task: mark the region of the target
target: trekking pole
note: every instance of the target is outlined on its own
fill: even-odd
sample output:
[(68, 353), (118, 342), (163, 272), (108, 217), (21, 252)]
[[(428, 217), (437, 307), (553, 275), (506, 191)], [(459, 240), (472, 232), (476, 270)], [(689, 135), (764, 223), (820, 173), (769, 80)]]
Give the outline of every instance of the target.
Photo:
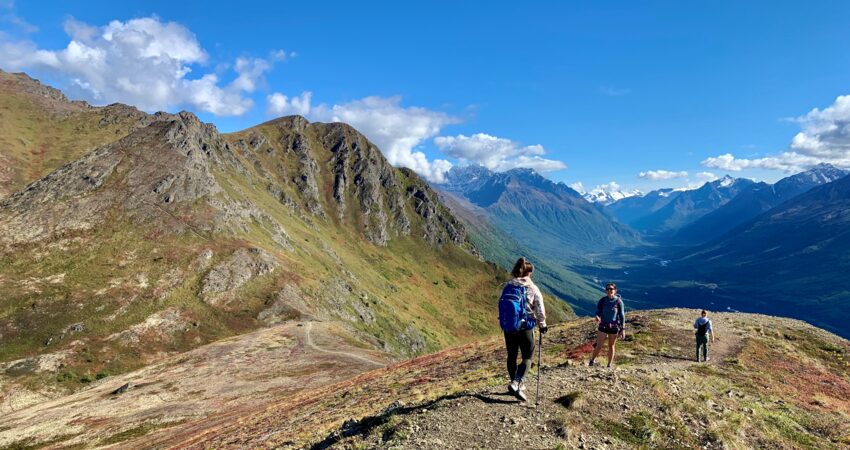
[(541, 364), (542, 358), (542, 340), (543, 334), (541, 331), (539, 334), (538, 357), (538, 366), (537, 381), (536, 396), (536, 400), (535, 409), (540, 405), (539, 399), (540, 383), (540, 375), (542, 368)]

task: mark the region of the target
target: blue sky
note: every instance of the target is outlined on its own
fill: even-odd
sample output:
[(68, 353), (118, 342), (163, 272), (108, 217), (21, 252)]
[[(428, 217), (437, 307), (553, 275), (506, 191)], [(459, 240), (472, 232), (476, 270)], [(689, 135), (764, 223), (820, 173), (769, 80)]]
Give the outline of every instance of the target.
[[(377, 142), (394, 164), (411, 166), (433, 180), (451, 164), (479, 162), (497, 170), (532, 165), (555, 181), (581, 182), (586, 189), (614, 181), (625, 189), (686, 186), (726, 173), (771, 181), (821, 161), (850, 168), (850, 96), (850, 66), (850, 3), (846, 2), (472, 2), (327, 2), (237, 2), (215, 7), (205, 2), (32, 2), (0, 0), (0, 69), (24, 71), (60, 87), (73, 97), (100, 103), (123, 101), (146, 109), (191, 110), (223, 131), (239, 130), (283, 114), (302, 113), (312, 120), (346, 120)], [(161, 85), (155, 96), (146, 88)]]

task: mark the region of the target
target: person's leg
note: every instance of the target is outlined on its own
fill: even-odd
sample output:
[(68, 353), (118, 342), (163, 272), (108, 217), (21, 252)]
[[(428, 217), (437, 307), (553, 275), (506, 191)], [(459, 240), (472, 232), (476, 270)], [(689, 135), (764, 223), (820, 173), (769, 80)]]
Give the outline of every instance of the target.
[(593, 362), (598, 355), (601, 351), (606, 339), (606, 334), (600, 331), (597, 331), (597, 337), (595, 345), (590, 361)]
[(703, 336), (703, 359), (704, 361), (708, 361), (709, 346), (709, 341), (708, 336)]
[(519, 348), (522, 356), (522, 360), (516, 371), (516, 380), (521, 381), (524, 377), (527, 370), (530, 367), (534, 350), (534, 335), (533, 330), (525, 330), (519, 332)]
[(517, 365), (516, 360), (519, 347), (519, 341), (517, 337), (517, 333), (504, 333), (507, 353), (507, 368), (510, 381), (514, 381), (517, 370)]
[(615, 352), (615, 346), (617, 338), (617, 334), (609, 334), (607, 336), (608, 358), (608, 366), (610, 367), (614, 358)]
[(701, 343), (700, 336), (697, 335), (696, 338), (696, 361), (698, 362), (700, 361), (700, 357)]

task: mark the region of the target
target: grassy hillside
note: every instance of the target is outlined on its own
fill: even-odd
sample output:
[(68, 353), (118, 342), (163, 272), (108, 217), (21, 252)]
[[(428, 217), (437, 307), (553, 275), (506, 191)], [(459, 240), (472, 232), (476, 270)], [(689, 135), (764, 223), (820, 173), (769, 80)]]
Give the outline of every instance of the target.
[(99, 146), (123, 137), (141, 122), (146, 121), (146, 115), (136, 109), (122, 105), (114, 105), (106, 107), (91, 107), (81, 102), (68, 102), (60, 92), (42, 85), (24, 74), (11, 74), (0, 70), (0, 199)]
[[(271, 324), (304, 318), (337, 323), (352, 343), (400, 358), (432, 351), (498, 333), (495, 300), (506, 271), (480, 259), (462, 227), (425, 183), (412, 172), (391, 167), (377, 148), (345, 124), (311, 124), (299, 117), (277, 120), (227, 137), (188, 114), (146, 116), (137, 129), (69, 164), (0, 201), (0, 340), (0, 377), (5, 399), (26, 398), (17, 407), (83, 387), (94, 381), (148, 365), (162, 358)], [(66, 137), (67, 149), (102, 138), (99, 133), (85, 142), (86, 127), (52, 129)], [(566, 305), (547, 299), (552, 323), (570, 315)], [(23, 122), (4, 123), (6, 139), (24, 135), (29, 125)], [(10, 96), (25, 98), (34, 112), (43, 107), (41, 97), (17, 90)], [(48, 100), (74, 112), (79, 107), (60, 98)], [(59, 154), (56, 163), (73, 153)]]
[(484, 258), (495, 263), (506, 270), (510, 270), (519, 256), (528, 257), (535, 265), (534, 281), (544, 291), (567, 303), (570, 309), (575, 307), (586, 313), (585, 305), (599, 292), (588, 281), (560, 264), (538, 256), (513, 238), (491, 224), (485, 211), (481, 211), (470, 203), (450, 193), (444, 193), (443, 198), (445, 203), (460, 220), (464, 223), (471, 241)]

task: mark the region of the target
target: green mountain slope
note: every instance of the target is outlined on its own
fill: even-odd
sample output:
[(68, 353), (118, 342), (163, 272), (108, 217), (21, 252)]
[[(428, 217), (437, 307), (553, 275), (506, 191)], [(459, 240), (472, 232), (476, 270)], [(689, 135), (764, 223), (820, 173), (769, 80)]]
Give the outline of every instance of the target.
[(454, 168), (447, 174), (448, 182), (438, 187), (451, 193), (464, 201), (455, 204), (459, 209), (468, 209), (470, 213), (458, 213), (462, 218), (474, 214), (484, 226), (473, 227), (472, 238), (480, 241), (483, 254), (489, 259), (497, 260), (507, 267), (520, 255), (529, 256), (541, 269), (540, 282), (552, 293), (568, 303), (578, 312), (588, 314), (592, 312), (600, 295), (598, 284), (588, 269), (598, 257), (623, 246), (631, 246), (638, 242), (637, 233), (607, 216), (577, 193), (562, 183), (555, 183), (528, 169), (516, 169), (501, 173), (495, 173), (478, 166), (460, 168)]
[(452, 211), (455, 216), (464, 223), (469, 239), (486, 259), (508, 270), (512, 267), (518, 257), (525, 256), (535, 264), (534, 280), (543, 290), (585, 313), (589, 312), (588, 308), (593, 299), (599, 295), (598, 287), (593, 282), (564, 266), (560, 261), (542, 257), (491, 223), (488, 212), (452, 193), (445, 193), (443, 198), (445, 203)]
[[(9, 363), (3, 376), (37, 389), (57, 385), (73, 389), (98, 378), (144, 366), (168, 355), (270, 324), (297, 319), (340, 323), (351, 341), (401, 358), (497, 333), (494, 301), (506, 272), (480, 260), (463, 227), (422, 180), (411, 171), (393, 168), (366, 138), (345, 124), (312, 124), (300, 117), (279, 119), (233, 135), (222, 135), (189, 113), (146, 115), (135, 130), (65, 165), (0, 201), (0, 280), (4, 294), (0, 299), (0, 361)], [(550, 305), (554, 322), (567, 312), (558, 302)], [(41, 101), (32, 97), (28, 107), (38, 110)], [(21, 135), (17, 128), (10, 127), (7, 136)]]
[(0, 198), (47, 174), (60, 166), (77, 158), (99, 146), (125, 136), (132, 130), (151, 122), (151, 117), (134, 108), (118, 104), (102, 107), (93, 107), (83, 102), (69, 102), (60, 91), (43, 85), (22, 73), (8, 73), (0, 70)]

